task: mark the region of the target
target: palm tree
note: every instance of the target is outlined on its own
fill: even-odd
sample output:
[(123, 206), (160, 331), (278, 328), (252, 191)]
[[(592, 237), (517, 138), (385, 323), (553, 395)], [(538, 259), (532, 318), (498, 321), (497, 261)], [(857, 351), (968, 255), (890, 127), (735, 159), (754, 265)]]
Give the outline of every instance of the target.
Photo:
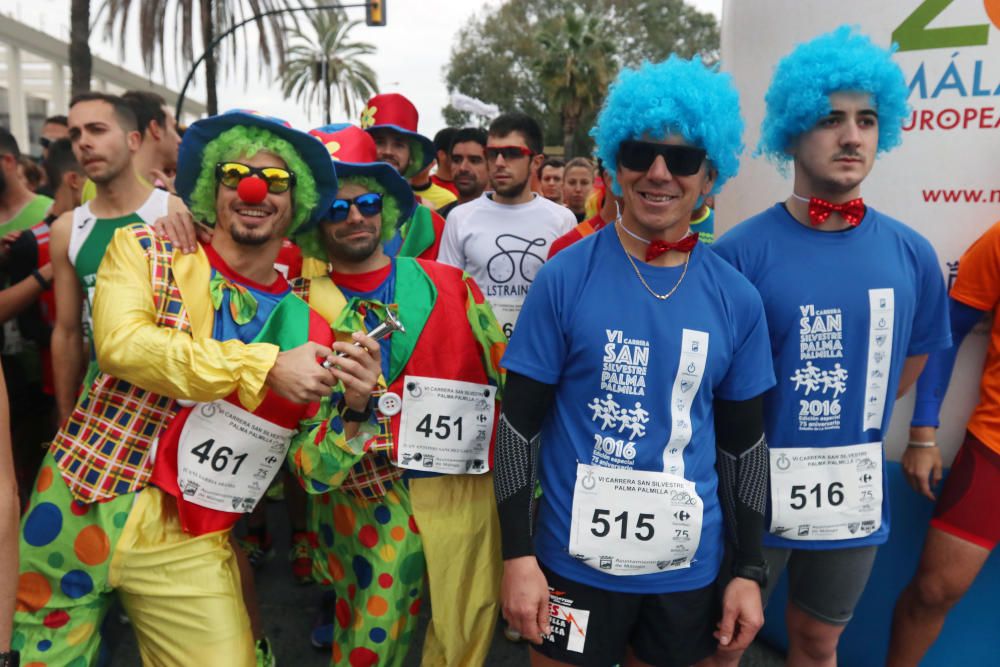
[(69, 51), (69, 57), (71, 73), (71, 97), (89, 90), (92, 70), (92, 55), (89, 47), (90, 25), (90, 5), (89, 0), (71, 0), (71, 27)]
[(318, 107), (322, 110), (326, 125), (331, 122), (331, 100), (334, 90), (349, 118), (355, 118), (355, 105), (360, 105), (377, 92), (376, 73), (361, 57), (375, 54), (376, 47), (370, 43), (349, 40), (351, 30), (363, 22), (348, 20), (342, 11), (313, 12), (309, 17), (311, 31), (307, 33), (297, 26), (285, 31), (291, 45), (286, 58), (286, 65), (281, 74), (283, 94), (287, 97), (293, 97), (307, 108)]
[(615, 44), (605, 21), (600, 15), (586, 14), (570, 10), (563, 17), (542, 29), (538, 38), (542, 54), (536, 63), (539, 78), (550, 99), (550, 107), (559, 111), (563, 136), (564, 153), (568, 158), (574, 155), (575, 135), (582, 118), (595, 110), (603, 99), (604, 94), (617, 69)]
[[(192, 0), (143, 0), (135, 4), (132, 0), (103, 0), (100, 12), (106, 12), (105, 29), (107, 38), (119, 40), (123, 54), (126, 47), (124, 36), (133, 5), (139, 4), (140, 46), (146, 73), (153, 73), (158, 59), (161, 73), (165, 71), (165, 62), (168, 48), (177, 46), (171, 42), (168, 46), (165, 35), (173, 34), (180, 43), (179, 51), (175, 53), (175, 63), (189, 68), (194, 59), (194, 21), (196, 16), (200, 27), (202, 51), (208, 52), (205, 63), (208, 114), (215, 114), (218, 110), (216, 87), (218, 56), (207, 49), (215, 35), (220, 34), (239, 22), (272, 10), (301, 7), (300, 3), (289, 0), (198, 0), (197, 4)], [(262, 66), (268, 69), (272, 63), (272, 48), (278, 55), (279, 66), (284, 61), (284, 31), (288, 25), (296, 23), (293, 14), (282, 13), (255, 20), (259, 35), (259, 42), (252, 47), (260, 54)], [(248, 59), (239, 57), (250, 48), (245, 32), (241, 32), (229, 41), (230, 63), (243, 62), (246, 70)], [(168, 21), (166, 16), (173, 16), (173, 21)]]

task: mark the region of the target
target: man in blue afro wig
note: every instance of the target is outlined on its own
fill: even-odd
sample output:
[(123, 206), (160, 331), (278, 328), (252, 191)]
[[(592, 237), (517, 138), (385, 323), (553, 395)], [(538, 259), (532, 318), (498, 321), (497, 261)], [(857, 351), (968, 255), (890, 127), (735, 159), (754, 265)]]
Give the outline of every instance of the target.
[[(689, 227), (693, 210), (737, 171), (742, 129), (738, 96), (729, 78), (698, 61), (673, 58), (623, 72), (610, 91), (593, 133), (599, 155), (624, 206), (617, 220), (565, 249), (541, 267), (527, 295), (503, 361), (508, 382), (498, 429), (494, 468), (504, 563), (501, 592), (503, 615), (511, 627), (545, 658), (535, 664), (618, 664), (692, 665), (711, 656), (719, 645), (742, 651), (763, 623), (760, 587), (767, 582), (761, 546), (769, 458), (763, 435), (763, 394), (775, 384), (761, 299), (746, 279), (704, 245)], [(736, 547), (725, 590), (716, 588), (727, 528)], [(546, 493), (535, 498), (535, 475)]]
[[(753, 282), (764, 302), (777, 382), (765, 401), (766, 436), (770, 447), (769, 524), (763, 546), (773, 587), (785, 566), (790, 571), (788, 608), (789, 664), (837, 664), (837, 644), (867, 583), (878, 547), (887, 541), (890, 529), (882, 443), (896, 399), (915, 381), (930, 353), (951, 346), (944, 281), (932, 245), (908, 226), (864, 204), (860, 189), (879, 152), (897, 146), (906, 110), (906, 85), (889, 49), (881, 48), (855, 29), (845, 26), (800, 45), (778, 64), (768, 94), (759, 152), (783, 165), (790, 160), (795, 174), (790, 197), (729, 230), (712, 248)], [(737, 664), (740, 652), (720, 651), (720, 657)]]

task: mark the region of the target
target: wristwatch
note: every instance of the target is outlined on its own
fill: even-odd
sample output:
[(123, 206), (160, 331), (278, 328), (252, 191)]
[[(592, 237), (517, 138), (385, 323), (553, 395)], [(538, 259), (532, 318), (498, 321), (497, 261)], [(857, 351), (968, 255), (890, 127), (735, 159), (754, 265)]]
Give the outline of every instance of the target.
[(768, 565), (764, 560), (757, 564), (743, 564), (735, 563), (732, 570), (733, 576), (749, 579), (758, 583), (761, 588), (765, 588), (767, 586), (769, 571)]
[(343, 421), (348, 422), (367, 422), (370, 418), (373, 412), (373, 406), (370, 397), (364, 411), (357, 411), (347, 406), (346, 401), (342, 398), (337, 407)]
[(0, 667), (19, 667), (20, 663), (19, 655), (19, 651), (10, 651), (8, 652), (0, 652)]

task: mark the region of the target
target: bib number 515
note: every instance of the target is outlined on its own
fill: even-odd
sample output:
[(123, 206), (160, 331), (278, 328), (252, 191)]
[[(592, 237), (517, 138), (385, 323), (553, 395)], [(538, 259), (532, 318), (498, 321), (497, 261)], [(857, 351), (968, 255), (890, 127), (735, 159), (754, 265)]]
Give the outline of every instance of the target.
[[(630, 517), (628, 511), (622, 512), (609, 521), (612, 511), (598, 508), (593, 511), (591, 533), (597, 537), (605, 537), (611, 534), (613, 521), (617, 526), (616, 531), (622, 540), (628, 540), (630, 527), (629, 521)], [(641, 541), (648, 541), (653, 538), (655, 531), (652, 521), (656, 515), (647, 513), (639, 513), (635, 520), (633, 537)]]
[(234, 452), (231, 448), (224, 446), (220, 446), (213, 449), (215, 443), (215, 439), (210, 439), (192, 448), (191, 453), (197, 457), (200, 464), (205, 465), (207, 462), (215, 472), (223, 472), (228, 468), (230, 463), (235, 463), (229, 474), (236, 475), (240, 467), (248, 455), (247, 452), (233, 457)]
[(844, 501), (843, 482), (833, 482), (826, 486), (826, 490), (824, 494), (822, 483), (817, 483), (810, 487), (806, 485), (792, 485), (790, 509), (797, 510), (802, 510), (810, 504), (810, 496), (817, 508), (821, 508), (825, 497), (827, 504), (832, 507), (840, 506)]

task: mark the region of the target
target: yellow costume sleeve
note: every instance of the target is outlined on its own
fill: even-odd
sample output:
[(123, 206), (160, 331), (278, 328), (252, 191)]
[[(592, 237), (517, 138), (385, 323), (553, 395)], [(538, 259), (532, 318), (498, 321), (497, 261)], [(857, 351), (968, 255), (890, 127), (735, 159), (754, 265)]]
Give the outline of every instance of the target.
[[(99, 367), (104, 372), (161, 395), (203, 402), (222, 398), (237, 390), (240, 400), (247, 409), (254, 410), (263, 399), (267, 374), (275, 363), (280, 348), (270, 344), (246, 344), (236, 340), (221, 342), (211, 338), (212, 313), (208, 295), (209, 265), (203, 252), (185, 256), (175, 252), (173, 271), (191, 321), (193, 336), (179, 330), (157, 326), (149, 259), (131, 229), (127, 227), (116, 231), (99, 268), (93, 314), (96, 353)], [(204, 279), (200, 283), (193, 279), (200, 275)]]

